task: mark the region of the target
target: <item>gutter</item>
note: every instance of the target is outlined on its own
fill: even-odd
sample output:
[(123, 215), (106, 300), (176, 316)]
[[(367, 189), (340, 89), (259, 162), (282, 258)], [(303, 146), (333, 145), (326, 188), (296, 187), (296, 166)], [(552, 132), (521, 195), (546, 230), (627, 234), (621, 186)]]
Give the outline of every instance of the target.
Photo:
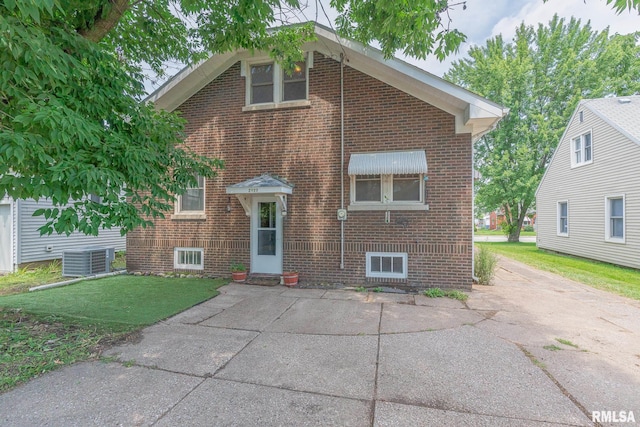
[[(341, 151), (341, 165), (340, 169), (341, 183), (341, 209), (345, 209), (344, 196), (345, 189), (344, 186), (344, 166), (345, 162), (344, 147), (344, 53), (340, 53), (340, 58), (340, 129)], [(345, 247), (344, 220), (340, 220), (341, 235), (340, 252), (340, 269), (344, 270), (345, 267), (344, 262)]]

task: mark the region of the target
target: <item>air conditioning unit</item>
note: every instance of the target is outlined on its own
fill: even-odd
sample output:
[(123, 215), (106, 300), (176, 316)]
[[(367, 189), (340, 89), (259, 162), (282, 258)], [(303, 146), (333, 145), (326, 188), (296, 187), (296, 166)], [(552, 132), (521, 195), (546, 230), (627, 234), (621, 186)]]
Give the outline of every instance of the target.
[(63, 251), (62, 268), (62, 275), (66, 277), (74, 277), (94, 275), (110, 272), (110, 267), (115, 255), (115, 248), (93, 247), (84, 247), (84, 248), (68, 250)]

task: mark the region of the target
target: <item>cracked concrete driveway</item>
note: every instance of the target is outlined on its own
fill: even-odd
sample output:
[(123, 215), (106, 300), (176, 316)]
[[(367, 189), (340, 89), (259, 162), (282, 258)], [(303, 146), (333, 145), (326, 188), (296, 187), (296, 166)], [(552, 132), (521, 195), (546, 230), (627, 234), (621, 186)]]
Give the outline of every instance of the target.
[(234, 284), (221, 288), (222, 295), (144, 330), (142, 341), (110, 349), (111, 362), (83, 362), (43, 376), (0, 396), (0, 424), (13, 426), (128, 425), (263, 426), (268, 425), (317, 426), (374, 426), (459, 425), (498, 426), (593, 425), (591, 411), (631, 411), (640, 422), (640, 304), (503, 259), (494, 287), (476, 287), (466, 303), (447, 299), (429, 299), (424, 296), (260, 287)]

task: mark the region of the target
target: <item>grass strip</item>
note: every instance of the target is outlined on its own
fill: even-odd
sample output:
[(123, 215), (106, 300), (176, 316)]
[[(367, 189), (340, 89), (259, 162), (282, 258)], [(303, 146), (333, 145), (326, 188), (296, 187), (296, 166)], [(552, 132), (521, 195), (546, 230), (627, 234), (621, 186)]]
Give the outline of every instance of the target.
[(535, 243), (480, 242), (475, 245), (484, 246), (496, 253), (542, 270), (551, 272), (587, 285), (637, 300), (640, 300), (640, 270), (618, 266), (612, 264), (541, 250), (537, 248)]

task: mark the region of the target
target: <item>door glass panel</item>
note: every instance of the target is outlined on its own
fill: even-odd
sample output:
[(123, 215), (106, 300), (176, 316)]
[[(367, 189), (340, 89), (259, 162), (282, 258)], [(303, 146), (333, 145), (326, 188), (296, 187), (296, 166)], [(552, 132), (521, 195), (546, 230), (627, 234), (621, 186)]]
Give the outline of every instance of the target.
[(260, 202), (258, 206), (259, 214), (258, 245), (258, 255), (276, 255), (276, 202)]
[(259, 205), (260, 225), (258, 226), (261, 228), (275, 228), (276, 210), (276, 202), (260, 202)]
[(258, 230), (258, 255), (276, 255), (276, 230)]

